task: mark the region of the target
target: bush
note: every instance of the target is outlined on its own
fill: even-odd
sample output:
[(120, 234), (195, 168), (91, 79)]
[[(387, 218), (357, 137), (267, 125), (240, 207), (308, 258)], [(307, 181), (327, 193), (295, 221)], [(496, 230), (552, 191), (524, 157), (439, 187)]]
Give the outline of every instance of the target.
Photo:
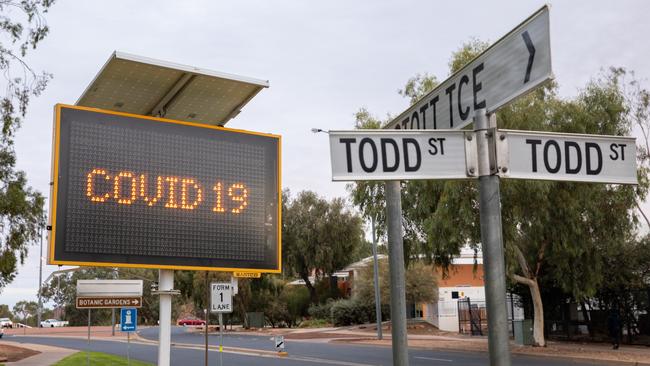
[(288, 326), (291, 327), (297, 324), (307, 313), (309, 305), (310, 297), (308, 289), (303, 286), (286, 286), (279, 297), (286, 303), (288, 314), (286, 321)]
[(299, 328), (317, 328), (328, 327), (332, 325), (328, 320), (324, 319), (313, 319), (309, 320), (306, 320), (301, 322), (299, 326)]
[[(358, 324), (363, 324), (376, 321), (375, 303), (371, 303), (365, 302), (357, 298), (351, 299), (342, 299), (331, 303), (331, 321), (336, 326), (344, 326)], [(390, 319), (390, 307), (386, 304), (382, 304), (381, 308), (382, 316), (382, 320), (385, 321)]]
[(319, 304), (311, 305), (308, 310), (308, 315), (314, 319), (319, 319), (329, 321), (331, 321), (331, 308), (334, 301), (328, 301), (323, 304)]

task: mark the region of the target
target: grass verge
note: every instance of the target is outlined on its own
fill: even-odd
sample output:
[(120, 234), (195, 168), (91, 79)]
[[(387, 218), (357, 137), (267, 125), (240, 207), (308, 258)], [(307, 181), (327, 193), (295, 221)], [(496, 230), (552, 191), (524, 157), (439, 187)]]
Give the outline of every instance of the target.
[[(90, 352), (90, 364), (94, 366), (127, 366), (127, 359), (125, 358), (108, 354), (96, 352)], [(69, 356), (54, 364), (54, 366), (79, 366), (86, 365), (87, 352), (82, 351)], [(131, 359), (130, 365), (135, 366), (153, 366), (153, 364), (143, 362)]]

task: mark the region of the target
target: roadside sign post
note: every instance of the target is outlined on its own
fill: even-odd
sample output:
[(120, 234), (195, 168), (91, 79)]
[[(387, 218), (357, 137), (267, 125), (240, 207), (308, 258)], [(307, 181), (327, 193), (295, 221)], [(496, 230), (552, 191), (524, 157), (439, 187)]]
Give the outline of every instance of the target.
[(88, 328), (87, 333), (88, 331), (87, 338), (87, 349), (86, 356), (87, 366), (91, 365), (90, 364), (89, 358), (90, 350), (90, 346), (91, 326), (91, 310), (89, 307), (88, 312)]
[(485, 281), (486, 304), (488, 313), (488, 340), (490, 365), (510, 365), (509, 335), (507, 315), (506, 294), (505, 262), (503, 246), (500, 191), (500, 184), (495, 163), (494, 129), (490, 130), (489, 119), (485, 109), (478, 109), (475, 115), (475, 128), (478, 148), (479, 200), (481, 240)]
[(279, 335), (274, 337), (275, 347), (278, 352), (283, 352), (285, 348), (285, 344), (283, 335)]
[(233, 287), (232, 282), (220, 282), (211, 283), (211, 299), (210, 308), (211, 312), (218, 313), (219, 321), (220, 344), (219, 345), (219, 355), (220, 365), (223, 366), (223, 313), (232, 313), (232, 307)]
[(127, 362), (130, 366), (130, 333), (137, 330), (137, 308), (122, 308), (120, 314), (120, 330), (127, 333)]
[(372, 244), (373, 260), (373, 264), (374, 268), (373, 275), (375, 298), (376, 324), (377, 322), (377, 338), (382, 341), (383, 338), (382, 320), (381, 307), (381, 298), (380, 294), (379, 273), (377, 253), (377, 246), (375, 228), (375, 220), (374, 215), (371, 218)]
[[(126, 306), (135, 308), (142, 306), (143, 284), (143, 280), (77, 280), (76, 287), (76, 299), (75, 304), (77, 309), (88, 309), (88, 321), (86, 362), (90, 364), (89, 356), (90, 352), (91, 325), (91, 309), (97, 309), (108, 308), (113, 309)], [(121, 322), (122, 331), (128, 331), (123, 328), (126, 323), (123, 316)], [(127, 353), (128, 355), (130, 339), (127, 333)]]
[[(388, 124), (385, 129), (460, 129), (471, 123), (476, 110), (485, 109), (492, 113), (517, 97), (530, 91), (552, 78), (550, 45), (549, 14), (548, 6), (544, 6), (490, 47), (480, 55), (434, 89)], [(404, 285), (404, 276), (393, 277), (393, 261), (390, 259), (391, 279), (391, 309), (394, 365), (408, 365), (407, 344), (396, 338), (396, 334), (403, 334), (406, 338), (406, 323), (405, 314), (399, 319), (393, 317), (393, 289)], [(390, 225), (399, 225), (399, 241), (393, 241), (389, 233), (389, 254), (394, 253), (390, 248), (395, 246), (402, 247), (401, 228), (401, 196), (399, 182), (387, 182), (386, 189), (388, 231), (391, 231)], [(506, 366), (510, 365), (509, 356), (505, 359), (492, 365)], [(477, 172), (470, 172), (472, 167), (465, 165), (470, 177)], [(401, 354), (406, 355), (399, 364), (395, 362)], [(396, 330), (395, 323), (396, 319), (402, 328)], [(505, 349), (507, 354), (508, 346), (506, 337)], [(392, 218), (399, 218), (399, 222), (393, 222)], [(390, 200), (394, 201), (393, 205), (387, 204)], [(403, 268), (403, 263), (395, 265)]]
[(402, 366), (408, 365), (408, 346), (406, 316), (405, 281), (404, 255), (403, 248), (402, 214), (400, 185), (400, 180), (385, 181), (386, 210), (387, 214), (386, 220), (387, 224), (389, 259), (390, 285), (390, 301), (391, 323), (393, 355), (393, 365)]

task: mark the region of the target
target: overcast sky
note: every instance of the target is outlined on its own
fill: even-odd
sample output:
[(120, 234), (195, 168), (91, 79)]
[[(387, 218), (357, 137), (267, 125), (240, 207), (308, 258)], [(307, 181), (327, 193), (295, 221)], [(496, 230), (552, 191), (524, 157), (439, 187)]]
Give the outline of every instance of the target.
[[(27, 59), (35, 69), (54, 73), (54, 78), (43, 95), (32, 101), (24, 124), (17, 137), (18, 168), (26, 171), (31, 186), (49, 196), (53, 106), (57, 103), (73, 104), (114, 50), (220, 71), (269, 80), (271, 87), (260, 92), (228, 126), (283, 135), (283, 185), (295, 192), (308, 189), (327, 197), (346, 196), (345, 183), (331, 183), (329, 152), (326, 135), (310, 133), (312, 127), (327, 129), (352, 129), (354, 112), (363, 106), (379, 116), (400, 113), (409, 102), (396, 93), (412, 75), (427, 72), (443, 80), (447, 77), (450, 54), (473, 37), (488, 41), (497, 40), (543, 5), (544, 1), (358, 1), (340, 0), (318, 1), (63, 1), (59, 0), (46, 17), (52, 32)], [(571, 97), (604, 67), (621, 66), (634, 70), (648, 88), (650, 76), (650, 45), (647, 40), (650, 30), (650, 1), (551, 1), (551, 44), (553, 69), (563, 97)], [(12, 305), (22, 299), (36, 300), (38, 282), (38, 246), (33, 246), (15, 281), (0, 294), (0, 303)], [(45, 265), (44, 277), (57, 268)]]

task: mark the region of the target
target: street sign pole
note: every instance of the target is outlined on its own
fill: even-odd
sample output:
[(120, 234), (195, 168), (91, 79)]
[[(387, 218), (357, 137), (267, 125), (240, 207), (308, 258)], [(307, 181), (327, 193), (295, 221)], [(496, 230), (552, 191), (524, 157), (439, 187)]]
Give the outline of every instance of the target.
[(208, 310), (210, 299), (210, 289), (208, 271), (205, 271), (205, 275), (206, 299), (204, 313), (205, 311), (205, 327), (204, 332), (205, 342), (205, 366), (208, 366), (209, 355), (208, 354), (208, 334), (209, 318), (209, 314)]
[(90, 346), (91, 320), (91, 309), (88, 309), (88, 321), (87, 340), (87, 349), (86, 356), (87, 366), (91, 365), (90, 364), (89, 359), (90, 350)]
[(405, 286), (405, 276), (403, 247), (402, 224), (402, 213), (400, 187), (400, 181), (385, 181), (386, 209), (389, 255), (390, 279), (390, 290), (391, 298), (390, 303), (392, 342), (393, 366), (408, 366), (408, 349), (406, 319)]
[(170, 292), (173, 288), (174, 270), (159, 269), (159, 288), (160, 294), (159, 331), (158, 366), (170, 366), (171, 332), (171, 308), (172, 296)]
[(479, 188), (479, 198), (480, 220), (483, 261), (485, 272), (485, 287), (488, 316), (488, 339), (490, 362), (490, 366), (511, 366), (509, 347), (509, 337), (507, 317), (506, 296), (505, 265), (503, 245), (499, 177), (496, 173), (496, 165), (494, 153), (494, 138), (495, 126), (490, 126), (488, 116), (485, 109), (478, 109), (475, 114), (475, 127), (478, 148)]
[(375, 300), (377, 331), (377, 336), (379, 340), (383, 339), (381, 304), (379, 281), (378, 277), (379, 275), (377, 252), (377, 246), (375, 228), (375, 220), (374, 215), (371, 218), (372, 241), (372, 245), (374, 264), (374, 280)]
[(223, 366), (223, 313), (220, 312), (218, 316), (219, 320), (220, 344), (219, 347), (219, 354), (220, 366)]
[(130, 365), (130, 332), (127, 332), (127, 365)]

